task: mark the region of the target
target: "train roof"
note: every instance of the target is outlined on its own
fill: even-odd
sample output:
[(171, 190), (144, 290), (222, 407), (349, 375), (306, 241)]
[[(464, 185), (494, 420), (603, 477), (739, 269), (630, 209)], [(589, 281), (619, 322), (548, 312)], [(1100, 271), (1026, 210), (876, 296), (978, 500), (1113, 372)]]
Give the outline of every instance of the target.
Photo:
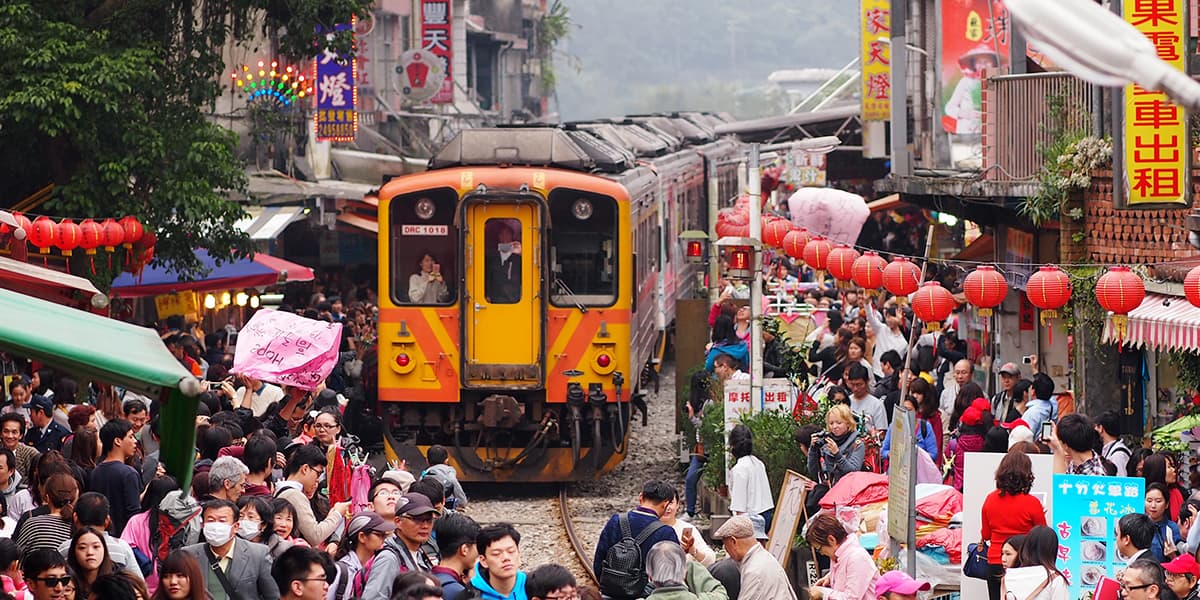
[(430, 170), (467, 166), (545, 166), (585, 172), (621, 172), (634, 166), (634, 159), (624, 150), (585, 130), (573, 128), (540, 127), (475, 128), (463, 130), (435, 155), (429, 162)]

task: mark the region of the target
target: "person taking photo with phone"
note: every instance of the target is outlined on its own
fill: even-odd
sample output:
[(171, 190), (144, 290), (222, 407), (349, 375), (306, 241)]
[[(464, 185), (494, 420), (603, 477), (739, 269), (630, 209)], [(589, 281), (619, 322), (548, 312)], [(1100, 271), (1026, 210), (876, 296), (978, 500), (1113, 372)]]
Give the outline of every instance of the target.
[(1056, 426), (1050, 423), (1050, 435), (1048, 441), (1054, 455), (1054, 473), (1062, 473), (1078, 475), (1107, 475), (1102, 459), (1094, 450), (1098, 445), (1099, 439), (1094, 423), (1088, 416), (1078, 413), (1072, 413), (1062, 417)]
[(411, 302), (419, 304), (434, 304), (443, 303), (449, 300), (450, 293), (442, 274), (440, 265), (431, 253), (423, 252), (418, 265), (418, 272), (410, 276), (408, 295)]

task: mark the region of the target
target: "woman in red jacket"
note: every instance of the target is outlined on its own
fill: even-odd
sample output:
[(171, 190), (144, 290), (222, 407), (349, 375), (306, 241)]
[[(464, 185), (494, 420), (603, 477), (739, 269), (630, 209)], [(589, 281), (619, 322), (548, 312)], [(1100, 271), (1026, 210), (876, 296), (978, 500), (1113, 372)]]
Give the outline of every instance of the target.
[(1002, 564), (1002, 548), (1006, 540), (1015, 535), (1025, 535), (1034, 527), (1046, 524), (1044, 508), (1039, 500), (1029, 494), (1034, 479), (1031, 462), (1027, 454), (1015, 447), (1003, 458), (995, 473), (996, 490), (988, 495), (981, 510), (982, 529), (981, 536), (988, 546), (989, 577), (987, 581), (990, 600), (1001, 600), (1001, 581), (1004, 571)]

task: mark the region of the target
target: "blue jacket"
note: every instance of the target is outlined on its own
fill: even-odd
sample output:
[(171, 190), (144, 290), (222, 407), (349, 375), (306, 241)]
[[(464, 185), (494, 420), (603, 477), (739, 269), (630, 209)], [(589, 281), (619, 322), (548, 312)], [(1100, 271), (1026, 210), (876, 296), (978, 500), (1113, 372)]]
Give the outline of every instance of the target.
[(484, 575), (486, 571), (481, 568), (477, 568), (471, 580), (471, 584), (480, 592), (484, 600), (529, 600), (525, 590), (526, 580), (526, 573), (518, 571), (516, 577), (516, 583), (511, 594), (506, 596), (494, 590)]
[(1164, 518), (1164, 520), (1155, 523), (1155, 532), (1150, 549), (1156, 560), (1160, 562), (1166, 562), (1164, 551), (1166, 536), (1170, 535), (1172, 540), (1176, 545), (1183, 541), (1178, 525), (1174, 522), (1168, 519)]
[(715, 358), (719, 354), (726, 354), (733, 358), (741, 365), (746, 365), (748, 360), (748, 348), (746, 342), (741, 341), (732, 344), (720, 343), (714, 344), (708, 351), (706, 356), (705, 369), (710, 372), (713, 372)]
[[(927, 452), (932, 460), (937, 461), (938, 457), (937, 448), (937, 442), (934, 438), (932, 425), (924, 419), (920, 419), (920, 433), (917, 437), (918, 445)], [(890, 441), (893, 429), (889, 426), (881, 450), (881, 454), (882, 458), (887, 459), (890, 453)]]
[[(593, 561), (594, 572), (598, 574), (603, 572), (603, 562), (610, 548), (618, 543), (622, 537), (617, 515), (612, 515), (602, 530)], [(629, 512), (630, 533), (636, 538), (646, 526), (659, 519), (653, 510), (641, 507), (637, 507)], [(644, 566), (648, 550), (660, 541), (680, 542), (672, 526), (667, 526), (659, 529), (649, 536), (640, 547)]]

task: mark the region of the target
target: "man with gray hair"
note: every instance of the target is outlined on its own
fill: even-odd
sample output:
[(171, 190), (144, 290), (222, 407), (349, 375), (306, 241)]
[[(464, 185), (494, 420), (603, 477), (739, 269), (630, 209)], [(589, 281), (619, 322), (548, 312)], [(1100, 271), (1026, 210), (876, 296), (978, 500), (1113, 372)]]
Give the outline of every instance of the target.
[(740, 572), (741, 588), (738, 596), (739, 600), (796, 600), (796, 595), (790, 584), (786, 573), (776, 560), (763, 546), (757, 538), (753, 521), (747, 515), (738, 515), (730, 519), (717, 530), (713, 537), (722, 540), (724, 548), (731, 559), (737, 562)]
[(679, 544), (668, 541), (660, 541), (650, 548), (647, 555), (646, 571), (648, 579), (655, 589), (646, 600), (698, 600), (697, 596), (687, 589), (685, 582), (687, 567), (687, 556)]
[(212, 465), (209, 472), (209, 479), (211, 487), (211, 495), (216, 499), (224, 499), (235, 503), (243, 492), (249, 470), (247, 466), (240, 460), (232, 456), (224, 456), (218, 458)]

